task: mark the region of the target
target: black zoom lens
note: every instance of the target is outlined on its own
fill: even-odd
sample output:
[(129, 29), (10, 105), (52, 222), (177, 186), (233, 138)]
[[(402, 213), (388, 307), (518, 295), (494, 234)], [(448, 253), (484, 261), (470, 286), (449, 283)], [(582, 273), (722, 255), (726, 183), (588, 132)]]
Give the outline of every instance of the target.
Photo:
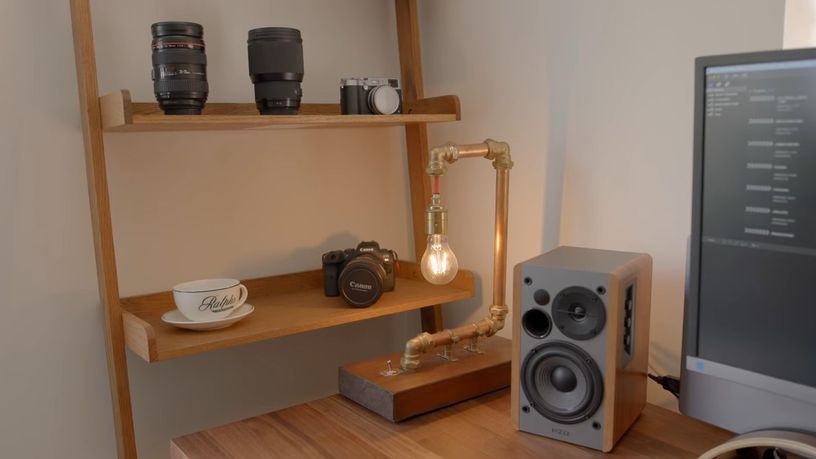
[(302, 95), (301, 84), (304, 74), (303, 51), (300, 31), (292, 28), (276, 27), (268, 27), (250, 30), (248, 34), (248, 51), (249, 73), (254, 86), (256, 105), (261, 115), (274, 114), (291, 115), (296, 114), (299, 108)]
[(206, 102), (208, 91), (208, 85), (206, 75), (206, 64), (205, 45), (203, 39), (203, 27), (199, 24), (187, 22), (160, 22), (152, 24), (152, 76), (156, 98), (161, 109), (168, 115), (178, 114), (199, 115)]

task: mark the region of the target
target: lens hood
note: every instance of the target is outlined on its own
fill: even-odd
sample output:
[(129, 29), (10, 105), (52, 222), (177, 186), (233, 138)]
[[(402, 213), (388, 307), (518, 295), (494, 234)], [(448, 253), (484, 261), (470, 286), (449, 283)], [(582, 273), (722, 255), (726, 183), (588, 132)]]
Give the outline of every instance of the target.
[(178, 35), (195, 37), (199, 38), (203, 36), (203, 27), (199, 24), (190, 22), (172, 21), (167, 21), (163, 22), (158, 22), (151, 25), (151, 32), (154, 37), (171, 36)]

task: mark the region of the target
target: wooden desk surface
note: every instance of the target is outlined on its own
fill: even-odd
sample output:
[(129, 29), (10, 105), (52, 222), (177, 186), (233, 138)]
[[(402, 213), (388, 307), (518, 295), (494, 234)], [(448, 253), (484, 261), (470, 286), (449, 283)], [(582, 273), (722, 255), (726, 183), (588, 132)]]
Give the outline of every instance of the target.
[(171, 445), (172, 459), (227, 458), (322, 457), (373, 458), (459, 458), (648, 458), (692, 458), (731, 437), (731, 433), (653, 405), (648, 405), (641, 416), (612, 452), (608, 454), (516, 431), (510, 425), (510, 390), (502, 390), (396, 424), (391, 423), (339, 395), (333, 396), (219, 427), (174, 439)]

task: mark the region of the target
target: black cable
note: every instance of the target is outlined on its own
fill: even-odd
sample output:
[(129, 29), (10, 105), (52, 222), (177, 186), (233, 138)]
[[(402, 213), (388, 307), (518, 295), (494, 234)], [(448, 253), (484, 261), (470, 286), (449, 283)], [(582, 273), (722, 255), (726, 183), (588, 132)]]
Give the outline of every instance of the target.
[(654, 381), (658, 384), (665, 390), (673, 394), (677, 398), (679, 398), (680, 388), (680, 382), (679, 378), (671, 376), (658, 376), (648, 372), (648, 377)]

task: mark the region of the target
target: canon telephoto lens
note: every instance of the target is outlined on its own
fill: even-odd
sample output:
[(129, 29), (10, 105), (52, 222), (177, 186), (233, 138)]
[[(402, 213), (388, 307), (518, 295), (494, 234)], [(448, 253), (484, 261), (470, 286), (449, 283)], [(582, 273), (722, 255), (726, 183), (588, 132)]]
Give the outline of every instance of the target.
[(276, 27), (267, 27), (250, 30), (248, 34), (248, 55), (249, 73), (254, 86), (256, 105), (261, 114), (297, 114), (302, 96), (301, 84), (304, 74), (302, 39), (300, 31), (294, 28)]
[(159, 22), (151, 25), (152, 39), (152, 76), (156, 98), (160, 107), (167, 115), (184, 114), (199, 115), (204, 107), (208, 93), (208, 85), (206, 75), (206, 62), (205, 45), (203, 39), (203, 27), (199, 24), (188, 22)]

